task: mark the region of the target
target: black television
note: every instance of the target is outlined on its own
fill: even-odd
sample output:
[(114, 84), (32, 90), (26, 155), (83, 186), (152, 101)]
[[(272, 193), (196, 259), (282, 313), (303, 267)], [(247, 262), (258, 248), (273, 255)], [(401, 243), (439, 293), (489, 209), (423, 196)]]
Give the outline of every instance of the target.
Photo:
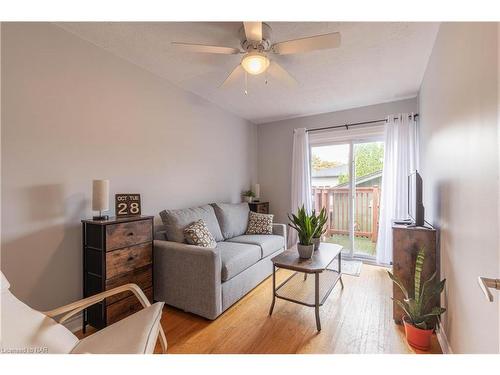
[(408, 176), (408, 214), (414, 226), (424, 226), (425, 224), (424, 212), (423, 199), (423, 186), (422, 179), (417, 170)]

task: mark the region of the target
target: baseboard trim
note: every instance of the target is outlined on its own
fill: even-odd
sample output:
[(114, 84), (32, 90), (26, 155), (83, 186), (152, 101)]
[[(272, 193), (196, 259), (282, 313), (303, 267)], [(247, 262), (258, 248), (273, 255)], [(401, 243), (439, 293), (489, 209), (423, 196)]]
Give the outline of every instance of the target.
[(80, 331), (82, 328), (83, 318), (81, 313), (79, 313), (69, 319), (65, 322), (63, 324), (64, 326), (74, 333)]
[(451, 347), (447, 338), (447, 336), (442, 326), (442, 324), (436, 331), (436, 335), (439, 343), (441, 347), (443, 354), (453, 354), (452, 348)]

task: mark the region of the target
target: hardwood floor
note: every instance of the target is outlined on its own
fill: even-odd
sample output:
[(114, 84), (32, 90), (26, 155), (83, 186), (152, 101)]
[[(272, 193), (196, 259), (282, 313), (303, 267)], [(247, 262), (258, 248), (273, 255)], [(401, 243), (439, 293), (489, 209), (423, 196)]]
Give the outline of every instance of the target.
[[(210, 321), (171, 307), (165, 307), (161, 322), (168, 340), (168, 353), (336, 353), (415, 353), (414, 349), (408, 346), (404, 338), (404, 330), (392, 321), (392, 286), (385, 269), (376, 266), (364, 265), (360, 277), (343, 276), (345, 286), (343, 290), (337, 285), (321, 309), (322, 332), (317, 333), (315, 324), (314, 309), (278, 299), (272, 316), (268, 315), (272, 292), (271, 277), (266, 280), (223, 314), (216, 321)], [(281, 269), (277, 274), (277, 282), (281, 282), (291, 272)], [(434, 337), (430, 353), (442, 353), (435, 337)], [(160, 352), (158, 343), (156, 350)]]

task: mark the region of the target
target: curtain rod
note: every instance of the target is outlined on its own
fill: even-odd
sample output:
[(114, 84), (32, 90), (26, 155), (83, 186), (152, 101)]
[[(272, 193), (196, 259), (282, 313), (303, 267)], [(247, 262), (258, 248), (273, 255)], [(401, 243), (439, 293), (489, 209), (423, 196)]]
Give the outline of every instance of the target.
[[(345, 128), (347, 129), (352, 126), (357, 126), (371, 124), (385, 122), (387, 122), (387, 119), (379, 119), (381, 120), (376, 120), (368, 121), (353, 123), (349, 123), (342, 125), (330, 126), (318, 128), (306, 129), (306, 132), (318, 131), (332, 129), (341, 128)], [(413, 115), (414, 118), (419, 116), (419, 114), (418, 113)], [(394, 120), (398, 120), (398, 117), (395, 117)], [(411, 115), (408, 116), (411, 117)]]

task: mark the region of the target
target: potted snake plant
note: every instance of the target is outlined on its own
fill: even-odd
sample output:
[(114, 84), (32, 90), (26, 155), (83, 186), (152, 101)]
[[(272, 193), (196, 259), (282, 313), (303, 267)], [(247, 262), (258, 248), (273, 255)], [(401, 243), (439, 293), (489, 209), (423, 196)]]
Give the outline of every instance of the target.
[(412, 293), (409, 293), (405, 286), (395, 275), (388, 271), (389, 276), (394, 283), (399, 287), (405, 298), (401, 300), (393, 299), (403, 310), (405, 314), (403, 320), (407, 342), (412, 346), (421, 350), (428, 350), (430, 347), (431, 337), (437, 323), (437, 318), (447, 310), (439, 306), (432, 306), (432, 302), (436, 296), (440, 295), (445, 286), (446, 278), (441, 281), (436, 281), (436, 272), (425, 282), (421, 283), (421, 278), (425, 257), (425, 249), (422, 247), (418, 252), (416, 260), (415, 269), (414, 287)]
[(311, 258), (314, 249), (314, 245), (312, 239), (316, 229), (314, 222), (313, 216), (308, 214), (303, 206), (297, 211), (297, 215), (294, 214), (288, 215), (289, 221), (290, 221), (288, 225), (292, 228), (296, 230), (299, 238), (299, 243), (297, 244), (297, 248), (300, 258), (307, 259)]
[(316, 229), (313, 235), (313, 239), (314, 249), (315, 251), (319, 249), (320, 244), (321, 240), (321, 236), (326, 232), (326, 228), (325, 225), (327, 221), (327, 216), (325, 207), (323, 207), (318, 215), (315, 214), (317, 213), (313, 210), (312, 214), (313, 218), (313, 222)]

